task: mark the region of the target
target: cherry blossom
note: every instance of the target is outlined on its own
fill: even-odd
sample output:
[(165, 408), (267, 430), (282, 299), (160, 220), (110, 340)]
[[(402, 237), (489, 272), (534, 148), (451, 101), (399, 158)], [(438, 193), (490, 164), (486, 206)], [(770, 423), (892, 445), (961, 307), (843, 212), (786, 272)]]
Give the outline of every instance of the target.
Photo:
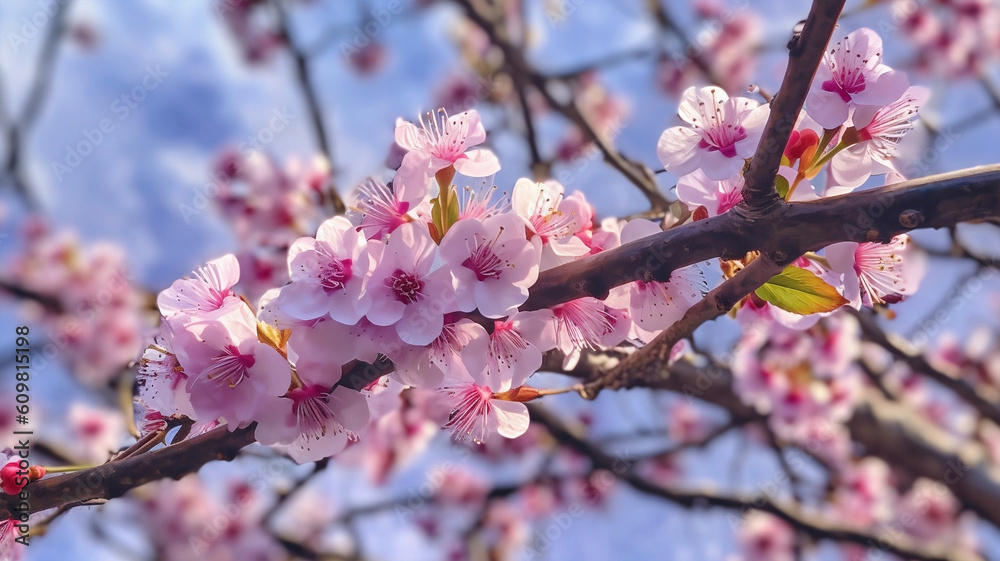
[(575, 236), (582, 228), (581, 221), (586, 210), (578, 199), (569, 199), (564, 196), (564, 187), (553, 179), (539, 183), (523, 178), (515, 183), (511, 199), (513, 211), (524, 220), (529, 231), (540, 239), (543, 245), (543, 270), (548, 260), (549, 266), (556, 265), (562, 257), (574, 258), (588, 253), (589, 249), (584, 242)]
[(502, 317), (510, 314), (527, 299), (529, 288), (537, 278), (541, 246), (540, 240), (528, 241), (525, 237), (525, 229), (522, 221), (517, 215), (503, 214), (482, 220), (459, 220), (448, 232), (442, 240), (440, 247), (440, 255), (449, 266), (458, 286), (456, 296), (461, 310), (467, 312), (478, 308), (483, 315), (490, 318)]
[(467, 371), (466, 348), (472, 355), (482, 355), (485, 351), (485, 345), (488, 335), (483, 327), (468, 319), (457, 319), (458, 314), (449, 314), (441, 332), (429, 345), (421, 347), (404, 347), (399, 354), (394, 355), (396, 368), (391, 377), (405, 385), (421, 387), (438, 387), (450, 371)]
[(849, 109), (864, 106), (881, 107), (900, 97), (909, 84), (905, 74), (893, 70), (882, 62), (882, 39), (869, 28), (861, 28), (847, 35), (825, 54), (823, 62), (819, 67), (806, 102), (807, 112), (825, 129), (835, 129), (849, 119)]
[(556, 347), (564, 353), (565, 357), (563, 367), (569, 369), (575, 366), (583, 349), (595, 349), (606, 346), (613, 346), (623, 341), (627, 335), (631, 323), (625, 313), (618, 309), (609, 307), (603, 302), (591, 297), (585, 297), (552, 307), (556, 320)]
[(366, 238), (380, 240), (392, 232), (403, 223), (409, 222), (413, 218), (408, 213), (416, 208), (423, 195), (402, 199), (398, 190), (373, 178), (370, 178), (357, 188), (356, 203), (352, 207), (353, 221), (358, 228), (364, 232)]
[(281, 444), (290, 456), (300, 463), (320, 460), (340, 452), (350, 441), (357, 440), (364, 431), (370, 419), (370, 413), (366, 399), (361, 393), (339, 386), (331, 391), (331, 387), (340, 377), (339, 368), (333, 376), (328, 366), (323, 364), (299, 362), (296, 366), (296, 372), (301, 384), (288, 391), (283, 397), (267, 399), (268, 404), (257, 416), (258, 424), (254, 436), (263, 444)]
[(214, 321), (198, 321), (190, 323), (182, 329), (172, 329), (171, 345), (187, 377), (186, 386), (196, 418), (202, 421), (209, 421), (224, 417), (232, 430), (255, 420), (262, 397), (283, 395), (290, 383), (288, 362), (273, 348), (258, 341), (255, 318), (247, 306), (241, 305)]
[(367, 312), (372, 300), (365, 290), (371, 267), (366, 241), (346, 218), (334, 217), (321, 224), (315, 238), (301, 238), (291, 245), (288, 255), (288, 267), (292, 283), (282, 289), (281, 305), (284, 312), (298, 319), (309, 320), (328, 314), (335, 320), (352, 326)]
[(443, 109), (436, 115), (428, 113), (426, 122), (421, 117), (419, 127), (401, 119), (396, 120), (395, 139), (397, 144), (407, 150), (397, 174), (394, 186), (400, 193), (403, 200), (413, 197), (421, 198), (429, 191), (431, 179), (436, 172), (451, 166), (459, 173), (471, 177), (485, 177), (495, 174), (500, 168), (500, 163), (491, 151), (484, 149), (469, 150), (470, 147), (478, 145), (485, 141), (486, 134), (477, 110), (471, 110), (449, 117)]
[(220, 315), (227, 314), (227, 310), (220, 311), (225, 305), (241, 305), (232, 288), (239, 282), (240, 274), (239, 263), (234, 255), (228, 254), (220, 258), (210, 261), (204, 266), (199, 268), (192, 273), (192, 278), (178, 280), (158, 295), (157, 304), (162, 315), (168, 320), (178, 317), (197, 315), (208, 318), (213, 311)]
[(496, 374), (487, 370), (461, 371), (453, 371), (439, 390), (445, 395), (450, 406), (451, 412), (445, 425), (457, 439), (469, 438), (477, 442), (485, 442), (491, 434), (497, 433), (507, 438), (516, 438), (527, 430), (529, 423), (529, 416), (527, 408), (523, 403), (498, 398), (497, 394), (516, 388), (513, 384), (512, 371), (499, 369)]
[[(686, 311), (699, 300), (708, 288), (702, 272), (697, 266), (689, 266), (672, 271), (668, 282), (648, 281), (636, 281), (615, 290), (619, 297), (609, 301), (618, 306), (628, 307), (630, 316), (637, 326), (648, 332), (658, 331), (666, 328), (681, 318)], [(621, 243), (627, 243), (643, 238), (661, 231), (657, 224), (647, 220), (638, 219), (629, 222), (621, 231)]]
[(748, 514), (740, 527), (739, 540), (746, 555), (746, 561), (762, 560), (766, 559), (770, 561), (792, 561), (796, 558), (794, 549), (795, 535), (792, 529), (782, 520), (772, 515), (757, 511)]
[(402, 341), (414, 345), (425, 345), (431, 343), (442, 331), (444, 313), (459, 310), (451, 273), (447, 268), (440, 267), (432, 271), (438, 249), (427, 231), (413, 224), (403, 224), (390, 238), (384, 249), (369, 284), (373, 302), (366, 316), (376, 325), (394, 325)]
[(697, 215), (699, 208), (705, 208), (705, 217), (710, 217), (725, 213), (742, 201), (743, 176), (740, 175), (722, 180), (713, 180), (708, 178), (702, 170), (698, 169), (678, 179), (676, 188), (677, 198), (686, 204), (691, 211)]
[(857, 310), (863, 305), (870, 307), (876, 304), (896, 303), (915, 291), (924, 273), (925, 261), (923, 254), (914, 250), (908, 244), (909, 238), (905, 235), (900, 235), (893, 238), (888, 244), (843, 242), (826, 247), (826, 255), (831, 267), (834, 271), (843, 275), (844, 295)]
[(521, 386), (542, 365), (542, 353), (555, 347), (555, 315), (549, 310), (518, 312), (502, 320), (496, 320), (485, 349), (478, 346), (469, 346), (463, 354), (465, 362), (470, 365), (469, 371), (479, 371), (484, 370), (492, 377), (503, 379), (509, 378), (513, 387)]
[(862, 184), (874, 173), (886, 173), (895, 169), (891, 161), (897, 150), (897, 145), (904, 135), (913, 128), (913, 121), (917, 118), (920, 106), (930, 97), (930, 91), (925, 88), (915, 86), (907, 89), (900, 98), (883, 107), (865, 106), (856, 108), (853, 117), (858, 142), (837, 153), (833, 158), (830, 165), (831, 175), (838, 185), (844, 187), (856, 187)]
[(657, 147), (657, 153), (666, 170), (681, 176), (701, 169), (709, 179), (720, 181), (728, 179), (741, 170), (745, 159), (752, 156), (763, 132), (769, 113), (769, 106), (762, 106), (754, 100), (739, 97), (731, 98), (720, 88), (711, 86), (698, 89), (689, 87), (682, 96), (678, 114), (691, 127), (679, 126), (669, 128), (661, 135)]

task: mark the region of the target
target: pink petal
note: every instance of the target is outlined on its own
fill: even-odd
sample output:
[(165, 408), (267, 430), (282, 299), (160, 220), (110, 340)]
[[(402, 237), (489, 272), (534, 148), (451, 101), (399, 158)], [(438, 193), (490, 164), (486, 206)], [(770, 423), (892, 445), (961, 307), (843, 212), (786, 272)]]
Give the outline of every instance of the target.
[(859, 244), (852, 242), (843, 242), (830, 245), (825, 250), (825, 255), (832, 269), (839, 273), (847, 273), (856, 274), (854, 270), (856, 252)]
[(395, 140), (398, 145), (408, 151), (419, 151), (425, 149), (425, 143), (423, 138), (424, 132), (414, 124), (397, 117), (394, 134)]
[(700, 133), (690, 128), (677, 126), (669, 128), (662, 133), (657, 145), (657, 155), (667, 171), (679, 175), (685, 175), (701, 167), (700, 156), (702, 152), (698, 148), (698, 144), (701, 139)]
[(501, 436), (508, 438), (515, 438), (523, 434), (528, 428), (530, 421), (530, 417), (527, 408), (524, 404), (519, 402), (503, 401), (493, 399), (490, 403), (492, 409), (491, 413), (495, 414), (497, 426), (496, 429)]
[(868, 150), (867, 143), (861, 143), (847, 148), (835, 155), (830, 165), (830, 171), (833, 179), (839, 186), (855, 188), (863, 184), (871, 176), (872, 168), (872, 160)]
[(490, 150), (482, 149), (467, 151), (464, 155), (453, 163), (456, 171), (468, 177), (487, 177), (497, 173), (500, 169), (500, 163), (498, 159)]
[(434, 175), (440, 168), (435, 168), (432, 164), (432, 157), (425, 153), (412, 150), (405, 155), (402, 162), (393, 179), (393, 190), (400, 201), (410, 202), (412, 206), (428, 194)]

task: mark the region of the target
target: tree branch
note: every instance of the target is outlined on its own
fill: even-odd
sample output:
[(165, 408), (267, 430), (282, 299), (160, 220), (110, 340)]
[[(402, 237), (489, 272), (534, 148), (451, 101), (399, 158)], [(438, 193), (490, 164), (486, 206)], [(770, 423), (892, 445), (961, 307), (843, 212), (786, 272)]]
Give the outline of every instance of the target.
[(690, 336), (698, 326), (727, 312), (743, 298), (784, 269), (765, 256), (761, 255), (740, 272), (711, 291), (701, 300), (687, 311), (681, 319), (662, 332), (651, 342), (630, 355), (617, 365), (586, 384), (582, 395), (593, 400), (603, 388), (629, 387), (635, 380), (657, 375), (669, 361), (670, 352), (674, 345), (682, 339)]
[(916, 373), (924, 375), (953, 392), (983, 416), (1000, 425), (1000, 407), (997, 403), (989, 401), (979, 394), (979, 390), (971, 385), (966, 381), (955, 377), (931, 365), (923, 355), (904, 347), (893, 340), (899, 338), (888, 334), (880, 328), (871, 314), (851, 310), (852, 315), (857, 318), (861, 327), (863, 338), (882, 347), (898, 360), (902, 361)]
[(897, 533), (889, 534), (868, 533), (861, 529), (837, 524), (805, 511), (800, 505), (777, 502), (766, 494), (751, 496), (728, 495), (708, 490), (698, 491), (673, 489), (657, 485), (635, 474), (632, 465), (620, 458), (610, 456), (596, 446), (574, 434), (557, 419), (540, 406), (529, 405), (532, 420), (541, 424), (560, 442), (589, 458), (595, 467), (607, 470), (637, 491), (662, 498), (679, 505), (690, 508), (706, 504), (738, 511), (742, 514), (749, 510), (757, 510), (774, 515), (813, 538), (853, 543), (894, 554), (904, 558), (925, 561), (970, 561), (982, 559), (978, 554), (949, 547), (915, 543)]
[(541, 75), (529, 64), (520, 48), (510, 41), (504, 28), (473, 0), (455, 0), (465, 11), (467, 17), (481, 28), (490, 38), (491, 42), (503, 51), (505, 64), (516, 81), (526, 81), (534, 86), (545, 98), (548, 103), (581, 130), (600, 150), (606, 162), (639, 188), (648, 199), (654, 210), (665, 211), (669, 208), (669, 202), (659, 191), (653, 174), (644, 166), (626, 158), (606, 141), (602, 137), (579, 110), (572, 98), (565, 101), (559, 100), (549, 90), (549, 79)]
[(839, 242), (888, 242), (893, 236), (918, 228), (942, 228), (961, 222), (1000, 216), (1000, 164), (977, 167), (813, 201), (780, 205), (769, 213), (750, 220), (742, 213), (732, 212), (679, 226), (592, 256), (542, 272), (522, 310), (533, 310), (548, 307), (586, 296), (605, 299), (611, 288), (634, 281), (667, 281), (672, 270), (714, 258), (735, 259), (755, 250), (769, 256), (776, 264), (789, 264), (796, 256)]
[(800, 36), (793, 37), (789, 44), (789, 60), (781, 86), (771, 102), (771, 111), (760, 142), (745, 175), (745, 184), (743, 190), (744, 208), (751, 217), (762, 213), (781, 202), (774, 185), (783, 152), (802, 107), (816, 71), (831, 38), (845, 0), (814, 0)]
[[(317, 95), (315, 91), (309, 67), (309, 61), (305, 53), (297, 47), (291, 34), (291, 24), (285, 8), (279, 0), (273, 0), (273, 4), (278, 15), (279, 25), (282, 35), (294, 60), (296, 71), (296, 76), (304, 96), (306, 104), (320, 149), (329, 162), (332, 178), (336, 167), (332, 145), (332, 139), (327, 129)], [(336, 189), (331, 179), (324, 194), (330, 196), (335, 214), (343, 214), (346, 210), (346, 206)]]

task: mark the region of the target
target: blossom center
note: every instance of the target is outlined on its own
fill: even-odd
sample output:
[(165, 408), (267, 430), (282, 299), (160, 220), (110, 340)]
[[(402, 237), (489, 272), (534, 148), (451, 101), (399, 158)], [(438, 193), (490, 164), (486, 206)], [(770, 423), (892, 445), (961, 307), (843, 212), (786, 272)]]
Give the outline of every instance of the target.
[(353, 271), (352, 266), (354, 262), (350, 259), (337, 259), (325, 244), (317, 244), (322, 258), (319, 267), (318, 277), (321, 285), (327, 293), (345, 289), (346, 284), (353, 276)]
[(495, 279), (500, 277), (507, 263), (497, 255), (494, 249), (499, 236), (503, 231), (502, 227), (496, 238), (491, 241), (480, 240), (477, 235), (474, 241), (475, 245), (471, 252), (470, 256), (463, 261), (462, 265), (475, 273), (478, 281), (483, 281), (489, 278)]
[(407, 305), (421, 300), (424, 296), (423, 292), (424, 286), (424, 282), (417, 276), (397, 268), (385, 281), (386, 286), (390, 289), (394, 298), (398, 301)]
[(331, 430), (336, 434), (344, 430), (343, 425), (336, 421), (335, 416), (329, 405), (330, 396), (326, 387), (316, 384), (297, 388), (288, 392), (288, 397), (293, 401), (292, 410), (301, 434), (305, 438), (318, 440), (323, 437)]
[(242, 354), (235, 345), (227, 345), (223, 350), (222, 354), (212, 358), (210, 366), (205, 370), (204, 374), (207, 379), (228, 385), (231, 388), (235, 387), (249, 375), (249, 369), (255, 365), (255, 358), (253, 354)]
[[(493, 392), (487, 387), (474, 384), (468, 384), (460, 387), (447, 389), (447, 393), (454, 398), (454, 406), (445, 427), (451, 429), (459, 436), (470, 436), (477, 442), (483, 442), (486, 437), (486, 424), (487, 417), (492, 408), (490, 401)], [(478, 432), (478, 437), (472, 433)]]

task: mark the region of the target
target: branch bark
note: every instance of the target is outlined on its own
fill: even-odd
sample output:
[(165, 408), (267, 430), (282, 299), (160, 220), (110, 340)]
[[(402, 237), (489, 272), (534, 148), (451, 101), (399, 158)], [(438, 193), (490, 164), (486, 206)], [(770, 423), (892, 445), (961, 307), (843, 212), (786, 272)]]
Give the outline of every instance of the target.
[(774, 180), (778, 171), (781, 157), (795, 123), (799, 115), (819, 64), (835, 29), (837, 21), (845, 3), (845, 0), (814, 0), (801, 34), (793, 37), (789, 44), (789, 59), (781, 87), (771, 102), (771, 110), (762, 138), (746, 172), (743, 191), (744, 207), (749, 216), (755, 216), (766, 212), (781, 201), (774, 187)]
[(588, 296), (605, 299), (611, 288), (634, 281), (666, 281), (673, 270), (713, 258), (736, 259), (755, 249), (770, 257), (777, 264), (786, 265), (799, 255), (839, 242), (888, 242), (893, 236), (918, 228), (942, 228), (961, 222), (1000, 216), (1000, 164), (977, 167), (813, 201), (778, 205), (765, 215), (750, 220), (742, 213), (734, 211), (670, 229), (605, 252), (543, 272), (522, 309), (533, 310)]

